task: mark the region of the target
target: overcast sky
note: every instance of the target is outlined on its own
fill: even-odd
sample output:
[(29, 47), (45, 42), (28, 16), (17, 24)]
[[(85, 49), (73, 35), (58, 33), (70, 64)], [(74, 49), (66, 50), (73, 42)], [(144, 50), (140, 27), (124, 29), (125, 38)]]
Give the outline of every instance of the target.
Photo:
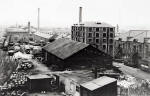
[(41, 26), (50, 26), (55, 27), (53, 26), (60, 27), (58, 26), (66, 27), (70, 27), (73, 23), (77, 23), (78, 22), (79, 12), (79, 6), (83, 6), (83, 21), (99, 21), (106, 22), (112, 25), (116, 26), (118, 23), (120, 27), (129, 26), (139, 26), (143, 27), (144, 26), (148, 26), (150, 29), (150, 0), (0, 0), (0, 25), (4, 25), (9, 24), (13, 25), (14, 24), (25, 24), (29, 21), (31, 21), (31, 25), (37, 26), (37, 9), (40, 8), (40, 18)]

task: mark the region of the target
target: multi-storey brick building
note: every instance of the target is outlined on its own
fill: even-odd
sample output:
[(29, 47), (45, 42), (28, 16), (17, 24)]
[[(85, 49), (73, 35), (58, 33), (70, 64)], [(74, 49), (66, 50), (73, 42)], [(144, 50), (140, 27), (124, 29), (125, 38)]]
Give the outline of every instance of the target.
[(102, 51), (103, 51), (113, 56), (113, 52), (114, 46), (113, 47), (114, 39), (115, 31), (115, 27), (106, 23), (102, 22), (81, 22), (83, 23), (75, 24), (71, 27), (71, 32), (72, 32), (71, 36), (72, 40), (73, 40), (86, 43), (89, 44), (90, 44), (99, 49)]

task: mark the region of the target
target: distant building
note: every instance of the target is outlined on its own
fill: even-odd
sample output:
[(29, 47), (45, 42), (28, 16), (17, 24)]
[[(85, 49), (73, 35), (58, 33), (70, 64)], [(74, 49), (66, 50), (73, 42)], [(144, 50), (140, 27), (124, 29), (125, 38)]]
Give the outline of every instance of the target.
[(149, 38), (150, 41), (150, 30), (129, 30), (129, 31), (122, 33), (121, 32), (118, 36), (117, 35), (115, 39), (122, 38), (123, 41), (133, 41), (133, 39), (137, 39), (139, 43), (140, 42), (143, 43), (144, 42), (144, 38)]
[(21, 28), (7, 28), (6, 31), (7, 37), (10, 37), (12, 39), (9, 41), (14, 42), (16, 42), (22, 39), (25, 40), (27, 40), (29, 36), (29, 32), (28, 31)]
[(53, 35), (48, 34), (40, 32), (37, 32), (33, 33), (33, 35), (34, 41), (38, 42), (41, 41), (48, 42), (49, 40)]
[(81, 22), (83, 23), (75, 24), (71, 27), (71, 34), (72, 32), (71, 36), (72, 40), (78, 41), (81, 42), (88, 44), (90, 44), (95, 47), (106, 53), (111, 54), (109, 55), (113, 56), (113, 47), (114, 39), (115, 31), (115, 27), (103, 22)]
[(6, 34), (7, 38), (10, 38), (10, 41), (13, 42), (19, 42), (17, 41), (21, 40), (25, 41), (29, 39), (31, 33), (36, 31), (36, 29), (32, 28), (24, 27), (18, 26), (20, 27), (8, 27), (6, 30)]
[(117, 59), (123, 59), (129, 62), (126, 63), (130, 63), (129, 65), (139, 66), (138, 63), (138, 62), (142, 57), (142, 59), (146, 59), (150, 57), (150, 30), (129, 30), (128, 32), (120, 34), (120, 35), (115, 38), (114, 47), (114, 57)]
[(71, 68), (77, 68), (86, 67), (91, 68), (95, 66), (110, 68), (112, 67), (112, 57), (109, 55), (88, 44), (87, 44), (80, 42), (74, 41), (63, 38), (61, 39), (55, 40), (54, 42), (50, 43), (43, 47), (44, 57), (45, 55), (44, 59), (45, 63), (49, 66), (52, 65), (56, 65), (60, 67), (60, 69)]
[(117, 40), (115, 40), (114, 47), (114, 55), (115, 59), (121, 59), (127, 61), (128, 65), (135, 66), (133, 67), (138, 67), (140, 63), (138, 63), (139, 60), (143, 58), (145, 59), (150, 57), (150, 42), (149, 42), (145, 40), (143, 41), (145, 42), (140, 42), (136, 39), (132, 38), (127, 40), (128, 41), (124, 41), (120, 38)]

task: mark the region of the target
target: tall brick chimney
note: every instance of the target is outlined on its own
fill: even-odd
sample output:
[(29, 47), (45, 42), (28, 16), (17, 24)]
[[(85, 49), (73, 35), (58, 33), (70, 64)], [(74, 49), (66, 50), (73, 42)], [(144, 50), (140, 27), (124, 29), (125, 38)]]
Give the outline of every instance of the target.
[(30, 22), (28, 22), (28, 31), (30, 35), (31, 33), (31, 31)]
[(83, 22), (82, 21), (82, 7), (79, 7), (79, 23)]

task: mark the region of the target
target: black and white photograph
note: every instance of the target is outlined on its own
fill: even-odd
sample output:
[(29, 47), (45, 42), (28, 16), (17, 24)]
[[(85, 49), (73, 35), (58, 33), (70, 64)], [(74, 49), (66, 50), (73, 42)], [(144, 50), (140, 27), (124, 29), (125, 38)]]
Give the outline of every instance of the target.
[(150, 0), (0, 0), (0, 74), (0, 96), (150, 96)]

